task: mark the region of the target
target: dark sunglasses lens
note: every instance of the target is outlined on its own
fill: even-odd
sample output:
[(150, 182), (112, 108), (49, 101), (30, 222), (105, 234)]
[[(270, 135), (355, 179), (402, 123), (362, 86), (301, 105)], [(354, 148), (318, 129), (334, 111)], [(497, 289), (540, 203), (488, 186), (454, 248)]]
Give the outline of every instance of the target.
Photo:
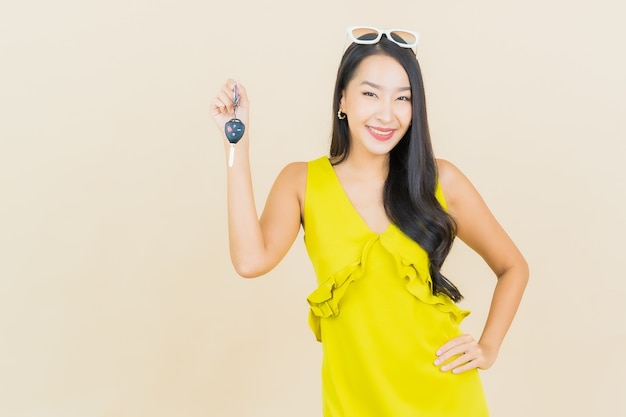
[(356, 39), (364, 41), (371, 41), (376, 40), (378, 36), (378, 32), (375, 30), (367, 28), (356, 28), (352, 30), (352, 36)]
[(391, 37), (395, 42), (403, 44), (412, 45), (416, 43), (416, 37), (415, 35), (408, 32), (402, 31), (394, 31), (392, 32), (391, 33)]

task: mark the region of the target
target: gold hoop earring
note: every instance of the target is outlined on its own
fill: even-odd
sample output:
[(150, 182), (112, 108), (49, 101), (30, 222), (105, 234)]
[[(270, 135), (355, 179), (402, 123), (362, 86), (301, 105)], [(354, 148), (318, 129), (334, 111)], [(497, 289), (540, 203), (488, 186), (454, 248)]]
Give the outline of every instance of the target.
[(338, 110), (337, 116), (339, 120), (343, 120), (346, 119), (346, 114), (344, 113), (340, 110)]

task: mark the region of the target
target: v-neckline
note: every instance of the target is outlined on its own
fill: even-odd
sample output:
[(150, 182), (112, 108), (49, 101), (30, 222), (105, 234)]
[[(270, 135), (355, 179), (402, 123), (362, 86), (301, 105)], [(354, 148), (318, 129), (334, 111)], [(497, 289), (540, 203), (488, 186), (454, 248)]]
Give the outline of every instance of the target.
[(335, 170), (329, 158), (325, 158), (328, 164), (328, 166), (337, 185), (346, 202), (360, 222), (365, 229), (371, 234), (379, 236), (383, 235), (393, 227), (393, 223), (389, 221), (389, 222), (385, 229), (380, 233), (375, 231), (370, 227), (356, 208), (348, 195)]

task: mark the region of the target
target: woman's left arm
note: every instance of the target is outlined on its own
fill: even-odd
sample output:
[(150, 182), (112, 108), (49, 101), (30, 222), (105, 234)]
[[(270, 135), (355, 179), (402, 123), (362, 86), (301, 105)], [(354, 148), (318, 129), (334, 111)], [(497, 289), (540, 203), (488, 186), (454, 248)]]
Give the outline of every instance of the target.
[(519, 305), (529, 277), (529, 268), (523, 256), (509, 236), (497, 221), (474, 186), (457, 167), (445, 160), (438, 160), (439, 177), (449, 211), (456, 221), (458, 229), (457, 236), (483, 258), (496, 275), (497, 281), (485, 326), (479, 341), (475, 341), (470, 335), (463, 335), (449, 341), (438, 350), (435, 365), (440, 366), (442, 371), (452, 370), (453, 373), (460, 373), (474, 368), (489, 369), (495, 361), (502, 342), (513, 320)]

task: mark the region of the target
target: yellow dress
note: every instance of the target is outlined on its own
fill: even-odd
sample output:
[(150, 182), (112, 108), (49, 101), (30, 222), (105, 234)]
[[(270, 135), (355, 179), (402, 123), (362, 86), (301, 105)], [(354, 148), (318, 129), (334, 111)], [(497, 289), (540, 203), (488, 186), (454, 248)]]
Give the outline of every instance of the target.
[[(318, 279), (318, 288), (309, 295), (310, 312), (309, 323), (323, 350), (322, 373), (322, 392), (324, 417), (488, 417), (487, 405), (478, 371), (474, 370), (458, 375), (442, 371), (434, 364), (436, 350), (452, 338), (461, 334), (459, 324), (470, 312), (461, 309), (445, 295), (432, 295), (427, 253), (393, 224), (380, 235), (371, 231), (354, 208), (344, 191), (327, 156), (309, 162), (304, 211), (305, 244)], [(442, 193), (439, 186), (436, 195), (439, 202), (446, 208)]]

